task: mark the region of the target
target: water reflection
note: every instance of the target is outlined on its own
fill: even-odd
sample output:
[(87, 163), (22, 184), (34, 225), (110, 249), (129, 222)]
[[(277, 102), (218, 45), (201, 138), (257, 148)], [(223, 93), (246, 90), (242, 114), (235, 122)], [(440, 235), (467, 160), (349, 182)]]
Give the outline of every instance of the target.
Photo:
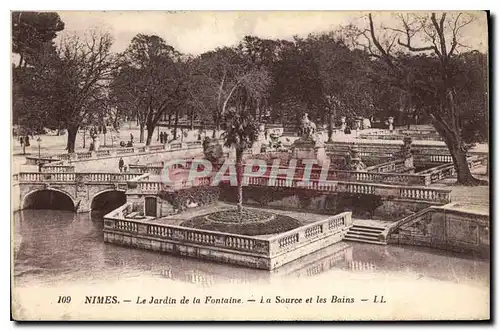
[(347, 271), (351, 273), (371, 273), (421, 277), (427, 277), (455, 283), (469, 282), (476, 285), (488, 287), (489, 281), (489, 261), (471, 259), (438, 251), (413, 247), (382, 246), (356, 243), (341, 242), (297, 260), (271, 272), (208, 262), (194, 259), (107, 244), (103, 242), (102, 225), (102, 214), (76, 214), (64, 211), (34, 210), (25, 210), (14, 214), (14, 271), (15, 281), (21, 284), (50, 284), (56, 282), (73, 281), (113, 280), (139, 277), (190, 283), (203, 287), (210, 287), (219, 284), (232, 284), (267, 283), (275, 279), (286, 277), (313, 277), (336, 270)]

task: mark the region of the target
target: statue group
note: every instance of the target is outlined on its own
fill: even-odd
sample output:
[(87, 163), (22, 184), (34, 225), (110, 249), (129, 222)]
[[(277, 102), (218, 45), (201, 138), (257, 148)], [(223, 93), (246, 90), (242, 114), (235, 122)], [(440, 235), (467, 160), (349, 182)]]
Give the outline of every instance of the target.
[(309, 120), (308, 116), (308, 112), (303, 115), (299, 129), (299, 136), (300, 136), (304, 139), (312, 139), (313, 135), (317, 132), (316, 131), (317, 128), (315, 123)]

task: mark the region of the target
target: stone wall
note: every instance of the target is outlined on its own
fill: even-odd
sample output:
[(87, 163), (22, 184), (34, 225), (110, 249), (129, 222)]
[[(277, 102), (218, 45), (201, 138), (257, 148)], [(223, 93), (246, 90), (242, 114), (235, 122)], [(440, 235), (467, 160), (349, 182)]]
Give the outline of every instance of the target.
[[(402, 201), (398, 199), (384, 199), (378, 195), (366, 194), (338, 193), (329, 193), (315, 192), (303, 189), (280, 187), (243, 187), (243, 203), (249, 205), (289, 210), (305, 210), (317, 213), (321, 213), (333, 215), (347, 211), (351, 211), (354, 218), (377, 219), (388, 221), (396, 221), (415, 212), (424, 209), (430, 205), (424, 202), (408, 201)], [(233, 203), (237, 202), (236, 187), (230, 187), (225, 185), (221, 185), (220, 201)]]
[(482, 255), (489, 255), (490, 245), (490, 225), (489, 214), (485, 213), (468, 211), (458, 208), (456, 203), (448, 206), (438, 207), (432, 207), (425, 210), (400, 222), (388, 231), (387, 238), (388, 243), (429, 247), (458, 252), (470, 252)]
[(118, 164), (120, 157), (122, 157), (126, 165), (133, 164), (139, 164), (144, 165), (157, 162), (166, 161), (176, 158), (180, 158), (203, 157), (203, 151), (202, 147), (197, 147), (188, 149), (171, 151), (161, 150), (158, 151), (141, 153), (120, 155), (105, 157), (97, 159), (93, 159), (75, 160), (70, 163), (75, 166), (75, 172), (100, 172), (119, 171)]

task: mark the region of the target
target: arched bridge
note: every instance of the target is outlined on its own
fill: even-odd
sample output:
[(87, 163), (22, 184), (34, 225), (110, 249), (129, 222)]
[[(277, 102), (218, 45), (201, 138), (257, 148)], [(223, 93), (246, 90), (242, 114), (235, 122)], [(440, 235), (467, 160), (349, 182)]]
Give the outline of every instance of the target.
[[(106, 199), (111, 200), (118, 200), (120, 205), (125, 203), (125, 192), (127, 189), (127, 181), (140, 176), (140, 174), (128, 173), (20, 173), (14, 175), (12, 196), (13, 210), (17, 210), (31, 208), (69, 209), (78, 212), (84, 212), (92, 210), (93, 206), (102, 205), (106, 205)], [(100, 198), (105, 201), (99, 201)]]

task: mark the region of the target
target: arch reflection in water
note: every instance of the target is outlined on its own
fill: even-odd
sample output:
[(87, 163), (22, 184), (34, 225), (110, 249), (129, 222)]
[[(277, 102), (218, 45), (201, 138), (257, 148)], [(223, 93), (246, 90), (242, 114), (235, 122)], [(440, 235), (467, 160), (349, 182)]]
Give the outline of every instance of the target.
[(22, 207), (25, 209), (68, 210), (72, 212), (75, 208), (75, 204), (71, 197), (65, 192), (53, 189), (43, 189), (31, 192), (25, 196)]

